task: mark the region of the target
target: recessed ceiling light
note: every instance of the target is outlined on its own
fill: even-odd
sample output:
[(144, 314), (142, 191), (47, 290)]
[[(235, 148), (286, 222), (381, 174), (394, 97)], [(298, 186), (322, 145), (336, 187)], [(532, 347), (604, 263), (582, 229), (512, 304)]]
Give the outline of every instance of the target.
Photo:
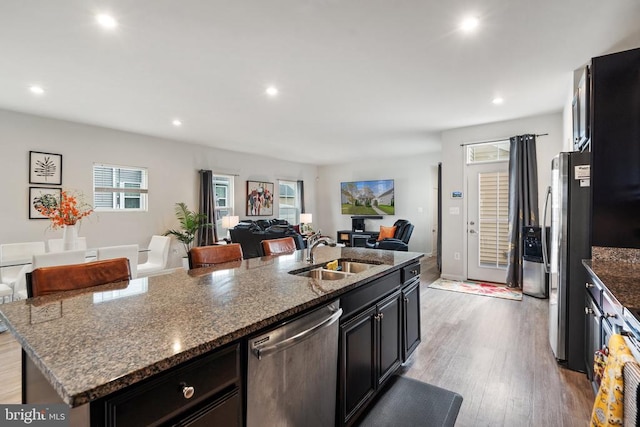
[(497, 97), (493, 99), (492, 102), (494, 105), (498, 105), (503, 104), (504, 100), (504, 99), (500, 97)]
[(277, 96), (279, 91), (278, 90), (275, 86), (270, 86), (265, 90), (266, 94), (272, 97), (273, 97)]
[(109, 29), (113, 29), (117, 27), (118, 25), (117, 21), (110, 15), (106, 14), (99, 14), (97, 15), (96, 16), (96, 21), (103, 27)]
[(177, 127), (183, 126), (182, 125), (182, 121), (178, 119), (174, 119), (172, 122), (173, 125)]
[(471, 16), (473, 17), (466, 17), (461, 23), (460, 27), (462, 31), (466, 32), (470, 32), (474, 30), (478, 27), (479, 23), (479, 22), (478, 18)]
[(36, 95), (42, 95), (44, 94), (44, 90), (41, 86), (35, 85), (33, 85), (29, 87), (30, 92), (31, 92)]

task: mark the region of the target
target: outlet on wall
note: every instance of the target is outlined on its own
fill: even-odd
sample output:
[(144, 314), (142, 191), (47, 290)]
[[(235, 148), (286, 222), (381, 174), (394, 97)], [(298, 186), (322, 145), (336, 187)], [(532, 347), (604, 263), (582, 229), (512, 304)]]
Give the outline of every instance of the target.
[(460, 260), (460, 253), (458, 252), (454, 252), (454, 259), (456, 260)]

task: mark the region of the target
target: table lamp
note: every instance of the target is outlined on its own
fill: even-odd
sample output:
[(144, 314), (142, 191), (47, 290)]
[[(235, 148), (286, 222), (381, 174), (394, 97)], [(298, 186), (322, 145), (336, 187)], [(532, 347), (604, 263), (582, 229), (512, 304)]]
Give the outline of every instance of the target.
[(227, 230), (226, 236), (230, 241), (230, 234), (229, 229), (235, 227), (239, 222), (239, 216), (223, 216), (221, 219), (221, 226)]
[(303, 233), (307, 231), (305, 225), (312, 223), (312, 214), (310, 213), (301, 213), (300, 216), (300, 222), (301, 224), (300, 229), (301, 233)]

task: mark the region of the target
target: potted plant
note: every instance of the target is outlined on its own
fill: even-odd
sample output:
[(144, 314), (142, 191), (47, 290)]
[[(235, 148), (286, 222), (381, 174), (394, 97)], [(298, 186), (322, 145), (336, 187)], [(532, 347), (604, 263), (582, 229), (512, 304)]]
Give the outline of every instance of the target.
[(212, 225), (206, 222), (207, 220), (207, 216), (190, 210), (185, 203), (181, 202), (176, 204), (175, 213), (180, 225), (180, 229), (173, 229), (169, 230), (164, 233), (165, 236), (172, 235), (179, 241), (182, 243), (185, 250), (185, 258), (193, 244), (198, 232), (205, 227), (209, 227)]

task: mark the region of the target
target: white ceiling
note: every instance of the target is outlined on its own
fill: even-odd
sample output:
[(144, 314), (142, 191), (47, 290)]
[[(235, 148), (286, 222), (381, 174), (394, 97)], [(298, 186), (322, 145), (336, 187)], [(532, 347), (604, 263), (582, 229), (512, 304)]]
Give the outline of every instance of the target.
[[(631, 47), (640, 39), (640, 0), (421, 0), (108, 0), (102, 2), (82, 0), (1, 0), (0, 5), (0, 108), (86, 123), (222, 148), (323, 164), (349, 159), (439, 151), (438, 131), (562, 110), (568, 96), (571, 73), (594, 56)], [(110, 33), (95, 24), (94, 13), (109, 12), (119, 21), (119, 27)], [(465, 34), (457, 28), (461, 19), (470, 14), (481, 18), (475, 34)], [(27, 91), (31, 84), (41, 84), (47, 92), (38, 98)], [(281, 90), (278, 98), (268, 98), (263, 91), (272, 83)], [(494, 106), (491, 102), (496, 95), (504, 98), (504, 105)], [(185, 122), (179, 129), (170, 124), (175, 117)]]

